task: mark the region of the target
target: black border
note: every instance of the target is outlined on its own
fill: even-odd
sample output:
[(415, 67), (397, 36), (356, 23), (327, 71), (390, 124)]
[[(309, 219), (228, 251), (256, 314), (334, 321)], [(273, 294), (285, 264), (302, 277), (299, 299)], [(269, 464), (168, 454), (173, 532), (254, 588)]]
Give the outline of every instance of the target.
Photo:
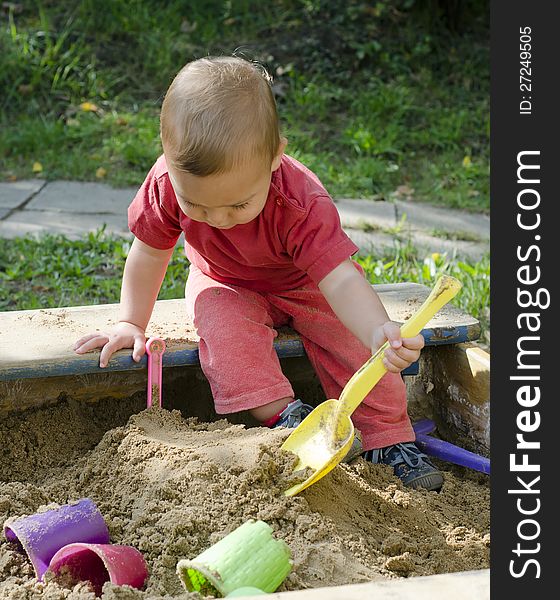
[[(560, 154), (558, 150), (560, 97), (558, 91), (560, 76), (557, 64), (560, 27), (557, 2), (504, 0), (491, 2), (491, 331), (492, 335), (491, 408), (491, 597), (511, 600), (531, 598), (529, 594), (549, 592), (546, 597), (559, 597), (559, 587), (553, 579), (560, 568), (553, 563), (560, 545), (558, 504), (553, 494), (560, 474), (560, 445), (554, 445), (553, 428), (558, 426), (560, 376), (557, 362), (553, 312), (557, 307), (554, 282), (558, 267), (560, 232), (556, 231), (555, 208), (560, 196)], [(517, 391), (522, 383), (509, 378), (519, 373), (517, 366), (519, 336), (538, 336), (538, 340), (522, 343), (541, 353), (531, 356), (532, 362), (540, 367), (530, 373), (539, 375), (540, 402), (531, 410), (540, 412), (540, 427), (525, 438), (540, 442), (540, 450), (516, 451), (519, 413), (525, 409), (517, 402)], [(550, 307), (530, 309), (539, 313), (540, 329), (533, 333), (517, 326), (518, 315), (529, 310), (519, 306), (517, 298), (518, 289), (548, 289), (551, 295)], [(536, 188), (540, 195), (540, 205), (532, 213), (540, 213), (541, 223), (538, 230), (524, 231), (517, 225), (518, 195), (524, 188)], [(531, 92), (520, 91), (520, 31), (521, 27), (531, 27)], [(535, 159), (540, 165), (540, 182), (532, 186), (517, 181), (518, 153), (527, 150), (541, 151)], [(510, 454), (528, 452), (530, 462), (540, 465), (540, 471), (533, 473), (515, 473), (510, 470)], [(537, 520), (540, 530), (534, 541), (519, 540), (518, 525), (524, 518)], [(518, 280), (518, 267), (530, 263), (533, 276), (540, 266), (540, 280), (532, 286), (521, 285)], [(528, 483), (530, 475), (541, 478), (531, 489), (539, 490), (538, 494), (515, 494), (507, 491), (521, 488), (515, 478), (522, 474)], [(531, 96), (531, 115), (519, 114), (522, 95)], [(532, 243), (539, 246), (540, 255), (535, 249), (525, 263), (516, 256), (520, 246), (522, 256)], [(521, 515), (516, 504), (519, 497), (525, 510), (540, 504), (538, 512), (531, 516)], [(519, 541), (524, 549), (539, 550), (534, 553), (517, 556), (512, 551)], [(527, 537), (538, 531), (537, 525), (526, 524), (520, 529)], [(524, 575), (515, 578), (510, 572), (511, 560), (515, 560), (513, 570)], [(537, 579), (537, 564), (523, 565), (531, 558), (538, 561), (540, 572)]]

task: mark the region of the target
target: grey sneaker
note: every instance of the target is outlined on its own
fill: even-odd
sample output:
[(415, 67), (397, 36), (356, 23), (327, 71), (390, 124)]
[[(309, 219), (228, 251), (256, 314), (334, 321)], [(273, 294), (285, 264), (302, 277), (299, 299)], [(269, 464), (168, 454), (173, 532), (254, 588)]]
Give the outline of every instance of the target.
[(412, 442), (400, 443), (379, 449), (370, 450), (364, 453), (364, 458), (373, 463), (382, 463), (393, 467), (394, 474), (400, 479), (405, 486), (417, 489), (422, 488), (431, 491), (439, 491), (443, 484), (443, 475), (428, 459), (426, 455)]
[(347, 464), (362, 456), (363, 452), (362, 439), (360, 431), (354, 427), (354, 439), (351, 447), (342, 462)]
[[(314, 407), (303, 403), (301, 400), (297, 399), (288, 404), (280, 416), (279, 420), (271, 428), (281, 427), (296, 428), (310, 413)], [(355, 435), (352, 446), (342, 462), (349, 463), (362, 455), (363, 451), (360, 431), (355, 429)]]
[(281, 414), (279, 420), (271, 427), (274, 428), (281, 427), (294, 428), (298, 426), (313, 409), (313, 407), (303, 403), (301, 400), (297, 399), (288, 404)]

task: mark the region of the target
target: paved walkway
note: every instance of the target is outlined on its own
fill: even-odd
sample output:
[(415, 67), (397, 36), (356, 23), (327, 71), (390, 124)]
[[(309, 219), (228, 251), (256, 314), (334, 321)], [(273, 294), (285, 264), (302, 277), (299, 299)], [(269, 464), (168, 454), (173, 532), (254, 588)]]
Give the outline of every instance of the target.
[[(47, 233), (63, 233), (74, 240), (105, 225), (107, 232), (129, 236), (126, 215), (128, 206), (138, 188), (113, 188), (106, 184), (65, 181), (22, 180), (11, 183), (0, 183), (0, 237), (9, 238)], [(351, 199), (335, 199), (343, 226), (350, 237), (364, 252), (377, 251), (384, 247), (393, 247), (396, 238), (405, 244), (409, 239), (417, 248), (427, 253), (438, 252), (478, 260), (489, 251), (490, 220), (488, 216), (405, 201), (385, 202)]]

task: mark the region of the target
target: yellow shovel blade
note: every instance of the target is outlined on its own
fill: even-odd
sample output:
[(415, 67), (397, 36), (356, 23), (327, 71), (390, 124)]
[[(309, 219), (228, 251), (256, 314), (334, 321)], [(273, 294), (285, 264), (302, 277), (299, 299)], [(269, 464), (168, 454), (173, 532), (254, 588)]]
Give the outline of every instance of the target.
[(296, 471), (307, 468), (313, 469), (313, 473), (304, 481), (290, 488), (283, 493), (288, 496), (293, 496), (309, 486), (332, 470), (346, 455), (351, 448), (354, 436), (354, 427), (350, 417), (336, 418), (340, 401), (331, 399), (324, 402), (315, 408), (290, 435), (285, 441), (281, 448), (297, 455), (300, 459), (293, 469)]

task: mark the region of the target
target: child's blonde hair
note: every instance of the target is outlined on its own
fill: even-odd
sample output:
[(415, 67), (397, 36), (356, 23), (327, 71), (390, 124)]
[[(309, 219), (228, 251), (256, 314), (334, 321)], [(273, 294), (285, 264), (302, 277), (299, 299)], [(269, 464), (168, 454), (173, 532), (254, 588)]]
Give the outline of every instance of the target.
[(271, 78), (262, 66), (237, 57), (205, 57), (191, 62), (180, 70), (168, 89), (162, 106), (160, 120), (162, 142), (167, 161), (178, 170), (201, 176), (227, 172), (251, 159), (260, 157), (269, 166), (279, 150), (280, 134), (276, 105), (271, 87)]

